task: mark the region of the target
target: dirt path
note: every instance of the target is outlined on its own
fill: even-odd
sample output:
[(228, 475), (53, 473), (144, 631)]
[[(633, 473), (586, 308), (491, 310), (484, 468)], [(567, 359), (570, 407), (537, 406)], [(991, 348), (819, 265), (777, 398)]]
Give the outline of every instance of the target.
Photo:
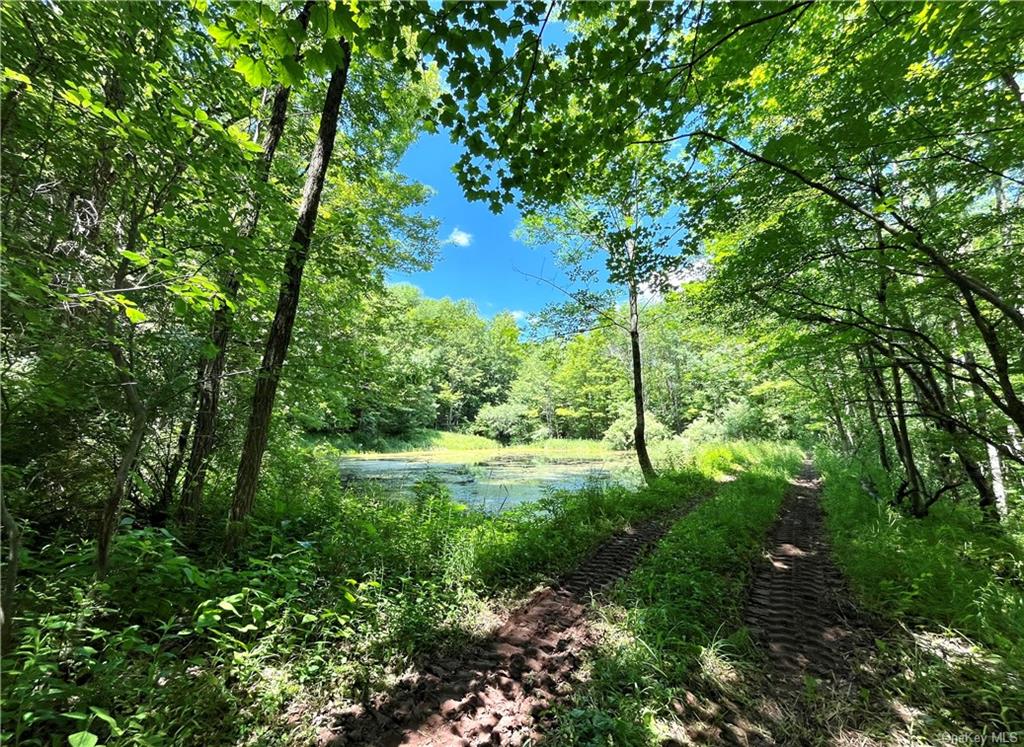
[(752, 583), (746, 615), (747, 626), (766, 649), (776, 677), (811, 675), (823, 679), (843, 678), (848, 671), (847, 656), (856, 639), (847, 618), (850, 607), (839, 570), (832, 560), (826, 538), (823, 513), (819, 503), (820, 482), (811, 462), (805, 462), (801, 473), (788, 493), (767, 545), (768, 559), (758, 567)]
[(633, 569), (640, 557), (662, 537), (674, 521), (696, 506), (697, 499), (671, 514), (616, 533), (573, 573), (538, 593), (514, 613), (492, 637), (455, 658), (436, 662), (414, 677), (401, 683), (384, 702), (371, 709), (361, 708), (335, 716), (319, 736), (319, 745), (481, 745), (488, 744), (517, 745), (536, 738), (544, 725), (543, 714), (554, 701), (570, 692), (582, 653), (595, 642), (585, 612), (592, 595), (601, 592)]
[(921, 672), (952, 670), (966, 660), (949, 655), (954, 646), (936, 651), (911, 638), (909, 631), (857, 608), (831, 553), (820, 499), (821, 482), (809, 460), (786, 494), (778, 518), (767, 539), (764, 559), (756, 568), (749, 588), (744, 620), (765, 656), (764, 666), (751, 661), (732, 688), (705, 689), (684, 722), (687, 740), (669, 740), (667, 744), (738, 744), (747, 747), (766, 745), (785, 747), (890, 747), (945, 743), (956, 733), (977, 744), (988, 716), (979, 713), (977, 724), (956, 726), (957, 731), (939, 731), (946, 717), (940, 700), (888, 685), (903, 680), (909, 685), (908, 666), (918, 666)]
[[(692, 743), (754, 745), (880, 745), (861, 730), (865, 720), (860, 700), (864, 665), (871, 657), (869, 625), (852, 604), (841, 574), (831, 557), (820, 499), (821, 484), (813, 465), (807, 460), (785, 496), (778, 519), (767, 537), (764, 560), (756, 567), (748, 592), (745, 621), (756, 643), (766, 653), (767, 665), (762, 671), (750, 672), (735, 700), (726, 696), (706, 703), (715, 714), (698, 729), (688, 729)], [(872, 703), (872, 710), (881, 712), (882, 704)]]

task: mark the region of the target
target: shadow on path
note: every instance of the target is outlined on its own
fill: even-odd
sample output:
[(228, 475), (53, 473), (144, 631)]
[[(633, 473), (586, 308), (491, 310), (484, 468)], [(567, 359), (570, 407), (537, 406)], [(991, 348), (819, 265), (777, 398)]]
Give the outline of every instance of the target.
[[(766, 539), (765, 556), (755, 569), (748, 591), (744, 620), (754, 641), (764, 654), (766, 666), (759, 672), (749, 672), (739, 704), (724, 696), (701, 704), (696, 711), (711, 717), (695, 732), (687, 728), (693, 743), (755, 745), (858, 745), (895, 744), (888, 735), (881, 740), (868, 734), (900, 732), (900, 724), (883, 702), (864, 688), (874, 676), (874, 637), (882, 634), (852, 603), (842, 574), (832, 559), (820, 501), (821, 479), (808, 459), (784, 497), (779, 517)], [(681, 743), (668, 739), (667, 745)]]
[(316, 742), (322, 747), (349, 745), (446, 745), (519, 744), (539, 738), (544, 714), (558, 698), (569, 693), (583, 652), (595, 642), (585, 615), (591, 597), (605, 590), (635, 567), (641, 556), (665, 534), (675, 521), (698, 505), (699, 497), (666, 515), (620, 531), (603, 543), (584, 563), (558, 583), (542, 590), (512, 614), (494, 635), (465, 649), (460, 655), (436, 662), (398, 685), (382, 704), (372, 709), (361, 707), (330, 715)]

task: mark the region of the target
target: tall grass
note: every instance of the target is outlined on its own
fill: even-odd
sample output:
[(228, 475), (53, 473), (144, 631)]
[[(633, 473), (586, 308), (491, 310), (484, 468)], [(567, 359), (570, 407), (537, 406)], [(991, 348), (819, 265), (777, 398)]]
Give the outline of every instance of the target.
[(824, 504), (836, 558), (860, 602), (881, 618), (906, 625), (907, 635), (892, 642), (891, 657), (913, 675), (895, 678), (888, 685), (921, 707), (940, 730), (958, 723), (972, 724), (980, 730), (1024, 729), (1024, 548), (1024, 529), (1018, 515), (999, 527), (987, 526), (976, 507), (948, 502), (936, 504), (927, 518), (913, 519), (868, 496), (860, 486), (859, 467), (825, 451), (816, 457), (825, 478)]
[(396, 453), (418, 451), (433, 451), (442, 450), (465, 451), (496, 449), (503, 448), (497, 441), (478, 435), (430, 429), (418, 429), (401, 436), (379, 436), (371, 438), (362, 438), (351, 435), (307, 435), (304, 439), (306, 445), (327, 444), (345, 454), (370, 453)]
[(538, 453), (556, 452), (559, 456), (582, 457), (592, 457), (599, 458), (614, 454), (620, 454), (629, 452), (618, 452), (611, 449), (601, 440), (579, 439), (549, 438), (527, 444), (510, 447), (510, 450), (527, 453)]

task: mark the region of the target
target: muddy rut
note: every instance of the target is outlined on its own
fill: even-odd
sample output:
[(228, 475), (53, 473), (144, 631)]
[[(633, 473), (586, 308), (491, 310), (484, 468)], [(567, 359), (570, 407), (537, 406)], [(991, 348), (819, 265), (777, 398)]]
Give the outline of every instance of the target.
[[(857, 702), (851, 694), (858, 680), (856, 667), (870, 655), (865, 646), (866, 623), (851, 602), (841, 573), (832, 559), (820, 500), (821, 482), (811, 462), (806, 460), (799, 475), (791, 481), (776, 521), (766, 537), (764, 559), (756, 565), (748, 588), (744, 621), (765, 656), (767, 666), (757, 673), (751, 672), (735, 701), (721, 693), (702, 699), (697, 697), (685, 723), (688, 744), (736, 744), (748, 747), (833, 744), (868, 745), (878, 744), (854, 728), (861, 715), (852, 712)], [(817, 713), (807, 700), (810, 677), (819, 683), (831, 708)], [(685, 742), (670, 739), (666, 744), (680, 745)]]
[(820, 481), (812, 465), (808, 460), (788, 493), (766, 547), (768, 557), (757, 569), (751, 586), (745, 621), (757, 640), (763, 645), (776, 675), (810, 675), (824, 679), (841, 678), (847, 671), (848, 654), (854, 646), (854, 635), (847, 619), (849, 608), (841, 574), (831, 558), (822, 510), (819, 504)]
[(696, 506), (696, 499), (672, 513), (621, 531), (602, 544), (587, 561), (557, 583), (540, 591), (513, 613), (491, 638), (462, 652), (459, 656), (435, 662), (402, 683), (383, 702), (333, 715), (319, 736), (318, 745), (516, 745), (536, 741), (545, 725), (544, 711), (571, 690), (583, 652), (596, 641), (585, 617), (589, 600), (629, 573), (676, 520)]

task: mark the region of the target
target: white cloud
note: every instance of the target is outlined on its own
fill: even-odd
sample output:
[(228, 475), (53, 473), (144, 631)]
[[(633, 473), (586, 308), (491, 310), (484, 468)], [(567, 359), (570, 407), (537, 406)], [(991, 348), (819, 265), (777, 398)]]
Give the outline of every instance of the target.
[(513, 318), (518, 322), (523, 320), (527, 318), (527, 312), (520, 310), (513, 310), (509, 312)]
[(468, 247), (471, 243), (473, 238), (472, 234), (455, 227), (444, 242), (446, 244), (450, 243), (462, 247)]

